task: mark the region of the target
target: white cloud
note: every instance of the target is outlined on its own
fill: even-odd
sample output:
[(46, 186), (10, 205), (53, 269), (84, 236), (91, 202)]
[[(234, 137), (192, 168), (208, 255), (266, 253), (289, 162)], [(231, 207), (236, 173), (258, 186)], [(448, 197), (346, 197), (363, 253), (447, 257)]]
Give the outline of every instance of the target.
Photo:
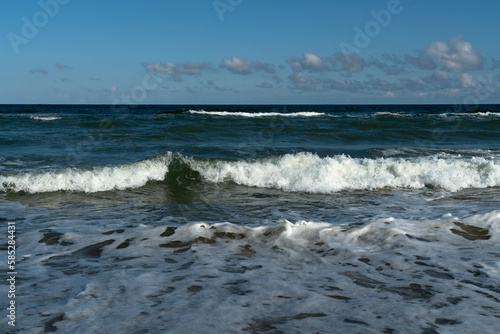
[(475, 80), (470, 74), (464, 73), (462, 73), (459, 79), (461, 84), (463, 88), (467, 88), (471, 87), (474, 88), (477, 86), (477, 82)]
[(320, 68), (324, 65), (321, 59), (317, 56), (311, 53), (305, 53), (304, 56), (304, 60), (303, 62), (306, 68), (308, 67), (315, 68)]
[(211, 68), (210, 64), (206, 62), (197, 63), (191, 62), (183, 64), (175, 64), (168, 62), (161, 62), (163, 63), (156, 64), (146, 63), (144, 65), (147, 71), (154, 73), (172, 76), (174, 80), (179, 82), (183, 81), (182, 75), (199, 75), (202, 70)]
[(467, 73), (455, 74), (450, 75), (448, 72), (442, 71), (434, 71), (432, 74), (421, 79), (429, 86), (429, 90), (439, 91), (440, 90), (448, 90), (474, 88), (477, 86), (477, 82), (475, 80), (471, 75)]
[(254, 70), (262, 70), (268, 73), (275, 73), (275, 69), (272, 65), (264, 63), (257, 61), (251, 61), (248, 59), (240, 59), (236, 57), (232, 57), (231, 60), (224, 58), (221, 62), (221, 66), (227, 69), (231, 72), (235, 74), (239, 74), (244, 75), (250, 74)]
[(458, 73), (465, 71), (478, 69), (482, 67), (482, 59), (478, 51), (472, 49), (471, 43), (462, 41), (460, 37), (456, 37), (451, 39), (446, 43), (439, 41), (432, 42), (425, 50), (425, 54), (436, 63), (445, 69), (451, 71)]
[(321, 81), (316, 78), (312, 77), (311, 78), (307, 78), (300, 72), (293, 72), (293, 73), (288, 76), (288, 77), (292, 83), (292, 85), (288, 87), (293, 90), (299, 89), (298, 90), (312, 91), (316, 91), (319, 89), (315, 86)]
[(307, 83), (308, 80), (306, 79), (302, 73), (298, 72), (294, 72), (289, 76), (290, 80), (294, 83)]
[(312, 53), (305, 53), (301, 59), (297, 58), (288, 58), (287, 61), (290, 65), (294, 72), (299, 72), (303, 70), (307, 70), (312, 72), (316, 72), (325, 71), (329, 70), (328, 66), (325, 64), (321, 58)]

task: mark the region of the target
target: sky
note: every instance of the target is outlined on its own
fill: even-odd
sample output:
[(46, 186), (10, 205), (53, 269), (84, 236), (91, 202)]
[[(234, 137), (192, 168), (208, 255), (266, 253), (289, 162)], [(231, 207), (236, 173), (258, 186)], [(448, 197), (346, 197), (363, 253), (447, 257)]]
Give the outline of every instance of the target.
[(0, 19), (0, 104), (305, 104), (422, 104), (447, 103), (471, 106), (481, 104), (500, 103), (500, 19), (500, 1), (402, 0), (359, 0), (345, 1), (323, 0), (105, 0), (19, 0), (2, 2)]

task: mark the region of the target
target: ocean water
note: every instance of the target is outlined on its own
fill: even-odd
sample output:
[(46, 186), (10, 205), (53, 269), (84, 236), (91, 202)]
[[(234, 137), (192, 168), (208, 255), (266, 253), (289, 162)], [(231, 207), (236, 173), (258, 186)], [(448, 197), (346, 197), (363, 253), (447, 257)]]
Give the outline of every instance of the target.
[(500, 321), (500, 105), (484, 105), (472, 111), (449, 105), (283, 106), (192, 106), (0, 105), (0, 215), (3, 278), (7, 274), (7, 223), (16, 223), (16, 327), (7, 325), (7, 284), (1, 286), (2, 329), (16, 333), (73, 333), (344, 333), (497, 333)]

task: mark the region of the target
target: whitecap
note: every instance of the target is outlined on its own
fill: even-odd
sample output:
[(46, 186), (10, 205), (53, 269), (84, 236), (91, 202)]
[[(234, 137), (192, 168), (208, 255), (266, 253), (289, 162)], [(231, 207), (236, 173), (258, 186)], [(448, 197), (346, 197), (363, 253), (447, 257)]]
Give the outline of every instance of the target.
[(189, 113), (194, 114), (208, 115), (217, 116), (244, 117), (254, 118), (265, 117), (316, 117), (326, 115), (325, 113), (317, 112), (292, 112), (288, 113), (282, 112), (240, 112), (218, 111), (191, 110), (189, 110)]

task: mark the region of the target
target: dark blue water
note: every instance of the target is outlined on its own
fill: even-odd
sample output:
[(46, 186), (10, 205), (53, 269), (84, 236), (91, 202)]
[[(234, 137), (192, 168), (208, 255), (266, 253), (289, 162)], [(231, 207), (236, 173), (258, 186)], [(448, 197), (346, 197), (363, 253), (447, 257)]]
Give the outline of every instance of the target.
[[(41, 168), (49, 166), (58, 168), (117, 164), (144, 159), (169, 151), (195, 157), (231, 159), (244, 159), (280, 155), (297, 152), (312, 152), (324, 156), (347, 154), (357, 157), (378, 157), (377, 149), (398, 148), (414, 149), (422, 152), (429, 150), (499, 149), (499, 134), (496, 130), (500, 124), (499, 105), (486, 105), (476, 112), (456, 111), (457, 107), (444, 105), (434, 106), (187, 106), (136, 106), (128, 107), (106, 106), (54, 106), (0, 106), (2, 158), (12, 160), (19, 159), (20, 167)], [(283, 114), (317, 112), (313, 117), (291, 117), (277, 116), (247, 117), (259, 113)], [(227, 112), (227, 117), (215, 114), (191, 114), (188, 110), (205, 110), (211, 112)], [(51, 121), (51, 117), (59, 118)]]

